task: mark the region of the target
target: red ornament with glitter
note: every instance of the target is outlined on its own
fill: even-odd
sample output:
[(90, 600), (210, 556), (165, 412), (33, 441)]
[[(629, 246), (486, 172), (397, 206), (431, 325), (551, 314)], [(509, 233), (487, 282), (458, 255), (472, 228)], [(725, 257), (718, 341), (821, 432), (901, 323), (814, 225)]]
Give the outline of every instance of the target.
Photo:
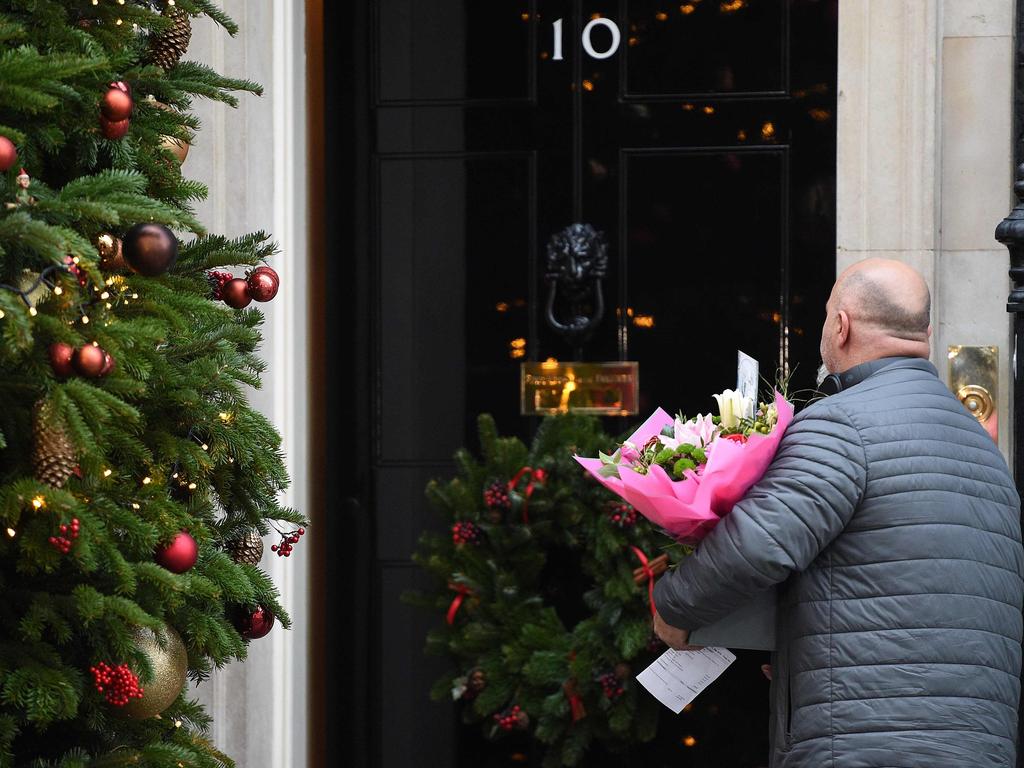
[(248, 640), (262, 638), (270, 632), (274, 624), (274, 614), (264, 607), (260, 606), (253, 609), (249, 608), (241, 608), (236, 611), (233, 617), (233, 624), (243, 638)]
[(156, 549), (154, 557), (157, 563), (173, 573), (184, 573), (194, 566), (198, 557), (198, 545), (194, 538), (186, 531), (182, 530), (167, 544)]
[(259, 302), (266, 302), (272, 300), (276, 295), (279, 289), (280, 279), (275, 270), (266, 266), (254, 268), (247, 276), (247, 281), (249, 292), (253, 299)]
[(79, 537), (80, 527), (80, 522), (77, 518), (73, 518), (70, 524), (61, 524), (59, 528), (60, 536), (50, 536), (48, 540), (49, 544), (55, 549), (62, 554), (69, 554), (73, 543)]
[(105, 662), (101, 662), (90, 668), (96, 690), (101, 693), (112, 706), (123, 707), (132, 699), (139, 699), (143, 697), (144, 690), (140, 683), (138, 676), (133, 673), (127, 664), (121, 664), (116, 667), (112, 667)]

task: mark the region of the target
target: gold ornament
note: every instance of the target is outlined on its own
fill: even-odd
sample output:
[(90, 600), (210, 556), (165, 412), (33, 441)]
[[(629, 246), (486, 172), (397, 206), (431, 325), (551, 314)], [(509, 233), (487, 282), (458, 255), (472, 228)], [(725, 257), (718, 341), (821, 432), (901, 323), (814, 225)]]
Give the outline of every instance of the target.
[(145, 719), (160, 714), (176, 700), (184, 688), (188, 666), (187, 651), (179, 634), (169, 625), (165, 624), (161, 633), (166, 642), (162, 646), (155, 633), (147, 628), (137, 627), (132, 634), (137, 647), (148, 658), (153, 674), (151, 681), (142, 680), (143, 697), (130, 700), (128, 704), (115, 710), (121, 716), (133, 719)]
[(173, 26), (166, 31), (155, 35), (151, 38), (149, 49), (149, 59), (158, 66), (166, 71), (176, 65), (187, 51), (191, 36), (191, 22), (188, 13), (173, 5), (167, 5), (162, 14), (173, 21)]
[(188, 142), (169, 135), (165, 135), (161, 137), (161, 147), (171, 153), (176, 159), (179, 165), (183, 164), (188, 154), (190, 147)]
[(60, 489), (73, 472), (78, 464), (73, 446), (63, 425), (55, 417), (49, 407), (40, 400), (33, 412), (33, 429), (34, 443), (32, 457), (34, 475), (39, 481)]
[(259, 565), (264, 551), (264, 545), (262, 537), (257, 530), (252, 530), (243, 537), (226, 543), (225, 549), (234, 562), (254, 565)]
[(121, 239), (116, 237), (109, 233), (103, 233), (98, 236), (96, 240), (96, 246), (101, 258), (100, 263), (100, 268), (109, 271), (131, 270), (123, 256)]

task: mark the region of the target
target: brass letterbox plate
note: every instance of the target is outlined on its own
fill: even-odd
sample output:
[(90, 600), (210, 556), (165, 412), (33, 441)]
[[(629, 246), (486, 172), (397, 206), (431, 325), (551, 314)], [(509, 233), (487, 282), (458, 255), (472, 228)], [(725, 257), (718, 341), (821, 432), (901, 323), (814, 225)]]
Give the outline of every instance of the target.
[(521, 364), (521, 414), (526, 415), (545, 415), (569, 412), (600, 415), (635, 415), (638, 411), (639, 389), (638, 362), (606, 362), (602, 363), (562, 362), (549, 360), (545, 362), (529, 362)]
[(998, 398), (999, 352), (997, 346), (977, 346), (951, 345), (948, 349), (950, 388), (969, 412), (973, 414), (994, 439), (998, 439)]

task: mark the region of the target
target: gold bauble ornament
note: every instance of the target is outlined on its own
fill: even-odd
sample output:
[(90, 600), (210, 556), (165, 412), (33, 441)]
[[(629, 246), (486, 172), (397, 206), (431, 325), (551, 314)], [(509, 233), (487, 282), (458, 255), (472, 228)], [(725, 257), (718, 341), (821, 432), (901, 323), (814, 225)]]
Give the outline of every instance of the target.
[(170, 136), (166, 135), (161, 137), (161, 147), (173, 154), (179, 165), (183, 164), (188, 154), (191, 145), (186, 141)]
[(162, 631), (163, 645), (152, 630), (138, 626), (133, 633), (133, 639), (136, 646), (149, 660), (153, 675), (151, 681), (142, 680), (143, 698), (133, 699), (124, 706), (115, 710), (121, 716), (133, 719), (146, 719), (159, 714), (173, 704), (184, 688), (188, 666), (187, 651), (179, 634), (170, 626), (165, 624)]

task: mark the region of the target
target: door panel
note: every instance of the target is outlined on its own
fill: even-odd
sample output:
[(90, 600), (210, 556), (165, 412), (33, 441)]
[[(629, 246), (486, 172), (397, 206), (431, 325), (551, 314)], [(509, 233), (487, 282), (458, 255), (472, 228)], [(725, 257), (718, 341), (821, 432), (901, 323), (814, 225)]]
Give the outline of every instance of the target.
[[(493, 412), (502, 431), (528, 438), (536, 422), (518, 415), (518, 365), (524, 360), (569, 359), (573, 351), (544, 323), (544, 252), (549, 236), (577, 220), (605, 232), (611, 268), (604, 285), (607, 313), (582, 353), (587, 360), (639, 360), (642, 409), (708, 411), (711, 392), (733, 384), (737, 346), (757, 356), (766, 375), (798, 366), (794, 387), (808, 386), (817, 363), (817, 328), (834, 273), (836, 0), (518, 0), (368, 0), (364, 6), (369, 112), (350, 151), (373, 155), (358, 195), (368, 208), (355, 260), (371, 296), (366, 314), (348, 313), (352, 328), (366, 328), (369, 370), (365, 428), (343, 439), (373, 447), (347, 473), (372, 521), (372, 595), (375, 611), (367, 637), (371, 660), (372, 765), (388, 767), (536, 765), (536, 755), (518, 753), (459, 727), (450, 705), (428, 703), (427, 692), (446, 661), (423, 657), (425, 630), (443, 619), (403, 605), (398, 597), (423, 577), (409, 560), (420, 531), (441, 526), (422, 495), (428, 478), (450, 476), (452, 451), (475, 442), (475, 417)], [(660, 740), (619, 757), (592, 752), (587, 766), (660, 765), (755, 767), (764, 756), (767, 708), (756, 656), (747, 655), (707, 692), (690, 718), (664, 718)], [(583, 50), (582, 30), (596, 19), (609, 19), (622, 33), (616, 54), (598, 59)], [(599, 20), (589, 38), (595, 51), (605, 51), (613, 38)], [(563, 59), (556, 61), (554, 21), (561, 19)], [(680, 746), (689, 732), (700, 733), (694, 749)], [(628, 426), (618, 419), (607, 424), (613, 432)]]

